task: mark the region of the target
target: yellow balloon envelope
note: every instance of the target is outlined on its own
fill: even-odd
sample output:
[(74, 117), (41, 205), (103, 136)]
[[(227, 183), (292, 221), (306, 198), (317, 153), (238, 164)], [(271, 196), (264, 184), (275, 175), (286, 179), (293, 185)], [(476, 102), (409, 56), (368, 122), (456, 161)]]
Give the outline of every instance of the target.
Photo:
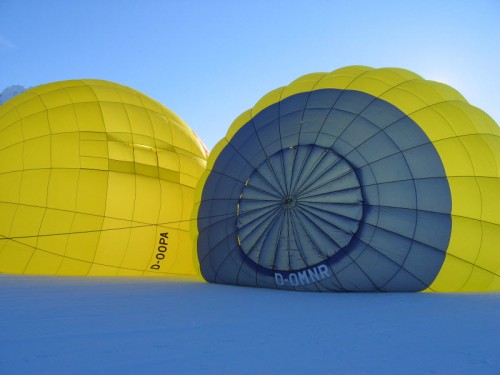
[(350, 66), (328, 73), (315, 73), (303, 76), (286, 86), (268, 93), (255, 106), (238, 117), (212, 152), (196, 193), (196, 224), (193, 228), (203, 278), (212, 282), (283, 289), (319, 291), (471, 291), (500, 290), (500, 129), (488, 115), (470, 104), (455, 89), (440, 83), (426, 80), (408, 70), (393, 68), (375, 69), (363, 66)]
[(152, 99), (128, 87), (101, 80), (73, 80), (48, 84), (31, 89), (0, 106), (0, 273), (63, 275), (109, 275), (115, 276), (156, 275), (196, 275), (196, 269), (189, 232), (189, 222), (193, 204), (193, 191), (205, 167), (207, 154), (202, 143), (189, 127), (171, 111)]

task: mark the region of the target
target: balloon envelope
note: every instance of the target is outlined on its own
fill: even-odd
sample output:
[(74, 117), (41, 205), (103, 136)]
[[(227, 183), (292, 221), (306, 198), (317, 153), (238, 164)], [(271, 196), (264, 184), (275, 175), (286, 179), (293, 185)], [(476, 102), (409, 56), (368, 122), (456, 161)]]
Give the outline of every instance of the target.
[(500, 290), (500, 177), (500, 131), (496, 123), (482, 111), (472, 106), (455, 90), (443, 84), (426, 80), (407, 70), (392, 68), (377, 69), (361, 66), (351, 66), (328, 73), (316, 73), (305, 76), (264, 96), (254, 107), (237, 118), (209, 157), (207, 169), (197, 188), (196, 205), (197, 225), (194, 229), (202, 275), (210, 282), (312, 291), (419, 291)]
[(0, 273), (67, 275), (196, 275), (197, 269), (189, 233), (189, 222), (192, 209), (194, 188), (205, 167), (206, 155), (202, 143), (185, 123), (171, 111), (152, 99), (128, 87), (101, 80), (74, 80), (48, 84), (31, 89), (0, 106)]

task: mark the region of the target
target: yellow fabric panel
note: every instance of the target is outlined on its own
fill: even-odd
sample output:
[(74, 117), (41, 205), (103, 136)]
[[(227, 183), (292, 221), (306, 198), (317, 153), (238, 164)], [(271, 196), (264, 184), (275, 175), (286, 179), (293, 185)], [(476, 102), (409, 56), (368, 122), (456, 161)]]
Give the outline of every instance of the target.
[[(124, 269), (131, 270), (145, 270), (149, 269), (150, 254), (156, 250), (155, 244), (154, 229), (153, 227), (138, 227), (131, 230), (131, 238), (127, 246), (127, 250), (125, 253), (120, 265), (120, 270)], [(146, 249), (150, 251), (145, 251)]]
[[(73, 104), (91, 103), (96, 102), (97, 98), (92, 88), (86, 85), (82, 85), (74, 81), (75, 85), (71, 85), (65, 88), (65, 90), (68, 94)], [(75, 105), (75, 108), (83, 107), (79, 105)]]
[(93, 262), (94, 257), (101, 232), (100, 231), (104, 219), (103, 217), (80, 214), (75, 214), (75, 217), (71, 226), (71, 234), (68, 239), (68, 244), (65, 256), (71, 258), (85, 261), (86, 262)]
[(50, 128), (48, 123), (47, 114), (46, 112), (37, 113), (32, 115), (28, 117), (23, 118), (22, 122), (22, 128), (23, 138), (26, 140), (39, 137), (50, 133)]
[[(18, 205), (15, 203), (11, 203), (0, 201), (0, 207), (2, 214), (0, 217), (0, 224), (3, 229), (2, 233), (0, 235), (0, 250), (4, 244), (8, 242), (1, 239), (5, 238), (9, 238), (11, 235), (11, 229), (14, 217), (15, 217)], [(16, 202), (17, 200), (13, 201)]]
[(410, 89), (403, 88), (402, 86), (397, 86), (387, 91), (380, 95), (380, 98), (392, 104), (397, 107), (405, 113), (410, 114), (417, 111), (422, 109), (430, 105), (420, 98), (415, 95)]
[[(9, 128), (13, 125), (21, 122), (21, 118), (11, 103), (16, 100), (17, 96), (5, 103), (0, 106), (0, 117), (2, 117), (2, 121), (0, 123), (0, 131), (3, 134), (4, 131)], [(20, 127), (18, 130), (21, 131)], [(16, 129), (17, 131), (17, 126)]]
[(482, 205), (481, 207), (482, 200), (481, 193), (478, 182), (475, 177), (449, 177), (448, 180), (452, 194), (452, 215), (465, 217), (480, 220), (482, 213)]
[(149, 137), (153, 139), (155, 135), (153, 129), (150, 118), (147, 111), (141, 108), (129, 105), (126, 105), (125, 107), (128, 117), (130, 124), (131, 130), (133, 134), (144, 135)]
[(191, 151), (190, 141), (191, 143), (190, 133), (191, 131), (179, 123), (175, 121), (169, 121), (170, 129), (171, 127), (172, 137), (173, 141), (172, 142), (175, 146), (175, 147), (189, 151)]
[[(482, 177), (477, 177), (477, 179), (481, 195), (482, 205), (482, 211), (481, 220), (484, 222), (500, 225), (500, 178)], [(499, 244), (500, 247), (500, 241)]]
[[(475, 134), (479, 131), (476, 123), (474, 123), (468, 115), (467, 107), (471, 107), (463, 102), (443, 102), (432, 106), (431, 108), (435, 111), (451, 126), (456, 136), (461, 136)], [(425, 127), (429, 130), (429, 135), (433, 136), (432, 130), (436, 127), (432, 122), (429, 122), (430, 126)], [(440, 138), (431, 138), (434, 140)]]
[(164, 115), (156, 113), (150, 112), (149, 115), (150, 121), (152, 125), (153, 131), (155, 135), (155, 139), (157, 143), (157, 147), (159, 147), (159, 141), (160, 141), (169, 145), (172, 145), (173, 140), (172, 131), (170, 126), (165, 126), (165, 124), (169, 123), (168, 119)]
[(106, 204), (108, 184), (108, 172), (82, 169), (80, 172), (78, 182), (78, 190), (76, 198), (76, 211), (82, 213), (87, 213), (93, 215), (105, 216), (104, 215), (106, 208)]
[(117, 271), (116, 276), (123, 277), (128, 277), (147, 276), (166, 276), (163, 274), (157, 274), (147, 275), (145, 271), (136, 270), (124, 268), (118, 268)]
[(38, 250), (34, 252), (34, 253), (24, 271), (24, 273), (31, 274), (41, 274), (52, 275), (56, 273), (61, 265), (63, 258), (59, 255), (57, 255)]
[(471, 158), (467, 153), (464, 145), (460, 138), (455, 137), (453, 138), (449, 138), (437, 141), (433, 143), (440, 156), (444, 166), (447, 176), (451, 177), (458, 176), (474, 176), (474, 170)]
[[(150, 265), (149, 261), (156, 255), (159, 239), (157, 235), (157, 227), (152, 225), (136, 225), (131, 230), (131, 234), (125, 255), (121, 267), (135, 269), (149, 270)], [(160, 270), (164, 270), (163, 264), (164, 260), (162, 263)]]
[[(24, 173), (20, 171), (15, 171), (17, 172), (0, 173), (0, 184), (3, 188), (0, 191), (0, 204), (11, 204), (7, 202), (17, 202), (19, 199), (19, 188), (21, 185), (23, 174)], [(0, 212), (4, 213), (3, 208)], [(0, 221), (1, 219), (3, 215), (0, 215)]]
[(19, 123), (13, 125), (7, 126), (0, 130), (2, 136), (0, 138), (0, 153), (3, 152), (6, 148), (11, 147), (22, 142), (24, 138), (23, 137), (22, 129), (20, 125), (21, 121), (17, 122)]
[(62, 262), (57, 272), (58, 275), (67, 276), (87, 276), (91, 267), (91, 263), (84, 261), (76, 259), (72, 259), (67, 257), (64, 257)]
[(483, 233), (481, 222), (477, 220), (466, 217), (458, 216), (452, 216), (453, 236), (451, 237), (447, 253), (470, 263), (475, 263), (482, 245)]
[(4, 173), (6, 172), (22, 170), (23, 168), (23, 161), (22, 157), (24, 149), (24, 145), (20, 142), (9, 147), (0, 150), (0, 173)]
[(281, 100), (291, 96), (299, 93), (308, 92), (312, 91), (315, 87), (318, 81), (326, 75), (326, 73), (312, 73), (314, 74), (305, 75), (294, 81), (283, 89), (281, 95)]
[(37, 247), (49, 253), (57, 254), (62, 256), (66, 253), (68, 240), (75, 215), (75, 212), (47, 209), (44, 215), (40, 228), (40, 237), (38, 238)]
[(30, 169), (51, 168), (51, 163), (50, 154), (51, 146), (50, 137), (41, 137), (28, 140), (24, 143), (23, 158), (23, 164), (25, 169)]
[(94, 140), (80, 140), (80, 156), (86, 157), (103, 158), (108, 158), (108, 150), (106, 141)]
[(474, 174), (478, 176), (487, 176), (494, 177), (498, 176), (497, 167), (497, 162), (493, 153), (487, 142), (483, 139), (487, 136), (476, 134), (474, 135), (464, 136), (459, 139), (463, 144), (474, 168)]
[(45, 108), (51, 111), (56, 110), (62, 107), (71, 108), (72, 102), (71, 98), (67, 92), (62, 88), (53, 87), (55, 88), (50, 91), (42, 93), (45, 95), (39, 97), (43, 103)]
[(124, 173), (109, 172), (109, 176), (107, 190), (104, 195), (107, 195), (106, 208), (106, 217), (128, 220), (132, 220), (134, 207), (135, 193), (135, 175)]
[(80, 131), (97, 132), (104, 132), (105, 130), (103, 118), (102, 114), (101, 109), (98, 103), (94, 103), (90, 102), (88, 103), (83, 102), (83, 103), (74, 103), (74, 109), (77, 117), (78, 125)]
[[(154, 100), (144, 95), (143, 94), (140, 98), (141, 103), (142, 101), (142, 106), (147, 109), (154, 112), (158, 112), (159, 113), (163, 111), (164, 107), (161, 106), (161, 104)], [(177, 119), (174, 120), (178, 121)]]
[(168, 170), (179, 173), (181, 169), (180, 160), (177, 152), (168, 150), (167, 151), (163, 150), (158, 150), (156, 154), (157, 158), (158, 165), (160, 168)]
[[(116, 267), (120, 267), (124, 256), (126, 252), (130, 237), (131, 230), (130, 229), (131, 223), (129, 222), (120, 221), (120, 225), (119, 229), (109, 229), (109, 222), (111, 221), (116, 224), (114, 220), (105, 217), (103, 224), (96, 251), (93, 261), (94, 264), (105, 265), (115, 267), (115, 274), (116, 272)], [(122, 228), (128, 226), (125, 230)]]
[(42, 101), (39, 96), (31, 96), (16, 106), (16, 110), (20, 117), (24, 119), (36, 114), (40, 113), (45, 111), (46, 109)]
[(20, 187), (19, 202), (24, 205), (35, 206), (38, 208), (43, 209), (47, 204), (47, 186), (48, 188), (50, 174), (48, 170), (28, 170), (23, 173)]
[(136, 178), (135, 203), (133, 220), (138, 222), (149, 223), (158, 223), (159, 219), (160, 206), (157, 203), (161, 194), (161, 188), (158, 179), (137, 176)]
[(444, 115), (448, 113), (445, 109), (440, 111), (440, 105), (430, 107), (426, 107), (411, 114), (410, 118), (418, 124), (433, 124), (425, 129), (427, 136), (435, 141), (444, 140), (456, 137), (457, 136), (455, 123)]
[(5, 273), (16, 273), (14, 274), (24, 273), (25, 268), (31, 257), (34, 252), (33, 247), (20, 243), (16, 241), (10, 241), (2, 240), (0, 244), (0, 272)]
[(131, 133), (131, 129), (130, 124), (127, 113), (125, 107), (122, 103), (115, 103), (101, 102), (100, 105), (107, 133)]
[(156, 167), (158, 166), (158, 159), (157, 154), (155, 150), (148, 146), (141, 146), (137, 145), (133, 148), (134, 156), (134, 160), (136, 163), (143, 164)]
[[(119, 91), (114, 87), (107, 86), (103, 85), (100, 85), (97, 81), (97, 85), (92, 85), (92, 89), (98, 101), (105, 105), (112, 103), (121, 103), (122, 101), (121, 96), (120, 98)], [(86, 81), (86, 83), (91, 83), (90, 81)]]
[(36, 207), (23, 204), (19, 204), (17, 208), (12, 224), (10, 232), (10, 237), (22, 237), (19, 241), (29, 245), (30, 246), (36, 246), (36, 237), (38, 234), (43, 217), (46, 209), (43, 207)]
[[(171, 268), (171, 272), (177, 274), (181, 275), (188, 274), (194, 274), (196, 270), (193, 264), (192, 254), (186, 252), (180, 251), (185, 244), (191, 244), (192, 239), (191, 238), (189, 231), (178, 231), (179, 244), (179, 248), (176, 252), (174, 256), (173, 263), (174, 267)], [(166, 260), (169, 256), (168, 253)], [(170, 247), (170, 241), (169, 244)]]
[(51, 133), (54, 134), (72, 132), (78, 131), (78, 123), (75, 111), (72, 105), (65, 105), (50, 109), (47, 113), (47, 117)]
[(489, 291), (491, 285), (494, 280), (495, 276), (498, 277), (492, 273), (479, 267), (473, 267), (471, 271), (470, 277), (468, 279), (466, 283), (459, 291), (464, 292), (485, 291)]
[(129, 162), (134, 162), (134, 149), (127, 144), (122, 142), (114, 141), (110, 141), (107, 143), (108, 147), (108, 153), (109, 159), (111, 159)]
[(78, 190), (79, 169), (57, 169), (51, 171), (47, 194), (47, 204), (48, 206), (56, 209), (65, 210), (72, 212), (76, 209), (76, 205)]
[(465, 261), (450, 254), (447, 254), (445, 261), (437, 277), (428, 289), (431, 291), (444, 292), (459, 291), (463, 288), (470, 276), (474, 267), (471, 263)]
[(108, 277), (111, 277), (118, 276), (118, 271), (119, 269), (113, 266), (102, 265), (102, 264), (97, 263), (93, 263), (90, 267), (86, 276)]
[(80, 168), (80, 153), (79, 149), (80, 145), (79, 137), (78, 133), (63, 133), (61, 134), (56, 134), (51, 137), (51, 156), (50, 154), (52, 168)]
[(500, 224), (495, 224), (483, 221), (481, 224), (482, 228), (482, 243), (481, 250), (476, 260), (476, 264), (485, 269), (490, 271), (494, 273), (500, 277), (500, 258), (498, 255), (498, 247), (500, 243)]

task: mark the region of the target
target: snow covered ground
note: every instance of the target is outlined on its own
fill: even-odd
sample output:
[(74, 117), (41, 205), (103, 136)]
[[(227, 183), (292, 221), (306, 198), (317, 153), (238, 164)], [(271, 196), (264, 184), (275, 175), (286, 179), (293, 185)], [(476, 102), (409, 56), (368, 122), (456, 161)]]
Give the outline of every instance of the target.
[(478, 294), (335, 294), (303, 293), (213, 285), (182, 280), (23, 277), (2, 275), (0, 279), (0, 374), (189, 374), (193, 373), (212, 374), (500, 374), (500, 293)]

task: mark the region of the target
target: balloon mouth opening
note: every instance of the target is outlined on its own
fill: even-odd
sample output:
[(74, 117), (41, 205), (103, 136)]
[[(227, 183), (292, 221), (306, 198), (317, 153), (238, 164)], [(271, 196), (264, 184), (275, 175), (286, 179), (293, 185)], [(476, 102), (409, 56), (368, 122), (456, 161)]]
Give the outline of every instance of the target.
[(287, 209), (293, 208), (296, 204), (297, 202), (297, 198), (293, 196), (288, 196), (290, 197), (285, 197), (282, 202), (282, 205)]
[(363, 212), (363, 200), (360, 183), (354, 170), (348, 161), (331, 149), (315, 145), (299, 145), (282, 149), (271, 155), (250, 173), (240, 194), (240, 198), (236, 207), (237, 217), (236, 227), (239, 247), (246, 258), (262, 269), (277, 271), (293, 271), (315, 266), (330, 258), (350, 243), (354, 234), (358, 231)]

